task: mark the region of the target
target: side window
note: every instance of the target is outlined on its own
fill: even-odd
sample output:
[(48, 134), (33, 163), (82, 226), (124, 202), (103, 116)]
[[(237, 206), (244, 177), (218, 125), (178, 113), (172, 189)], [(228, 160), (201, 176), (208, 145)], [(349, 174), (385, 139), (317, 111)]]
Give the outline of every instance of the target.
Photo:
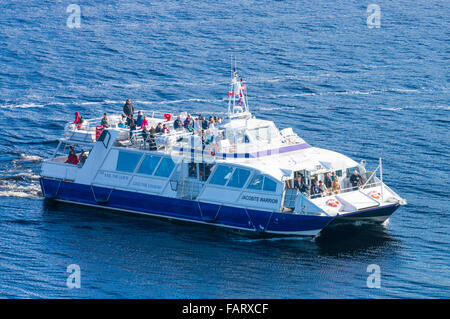
[(165, 177), (169, 177), (172, 172), (172, 171), (175, 166), (175, 164), (171, 158), (167, 157), (166, 157), (162, 159), (161, 162), (156, 171), (155, 176)]
[(220, 185), (225, 185), (228, 181), (230, 179), (233, 168), (232, 167), (220, 165), (221, 166), (218, 166), (210, 182), (211, 184)]
[(263, 175), (259, 174), (260, 175), (255, 175), (252, 179), (250, 183), (247, 188), (248, 189), (257, 190), (261, 190), (263, 185)]
[(140, 159), (142, 155), (142, 154), (132, 152), (120, 151), (119, 154), (117, 162), (116, 170), (118, 171), (129, 172), (133, 172)]
[(152, 175), (159, 162), (161, 158), (158, 156), (151, 155), (147, 155), (143, 161), (141, 165), (138, 170), (138, 173), (143, 174)]
[(264, 179), (264, 183), (263, 190), (265, 191), (276, 192), (277, 184), (277, 183), (270, 178), (266, 176)]
[(250, 174), (250, 171), (245, 169), (237, 168), (236, 168), (230, 180), (227, 185), (227, 186), (241, 188), (244, 186)]

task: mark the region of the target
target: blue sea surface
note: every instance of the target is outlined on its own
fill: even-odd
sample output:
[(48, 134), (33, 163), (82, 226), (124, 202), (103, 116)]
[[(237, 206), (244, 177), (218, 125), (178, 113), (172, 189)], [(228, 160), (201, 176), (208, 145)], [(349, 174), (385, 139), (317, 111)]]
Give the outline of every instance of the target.
[[(81, 28), (68, 28), (66, 8), (76, 1), (0, 1), (0, 298), (450, 298), (450, 222), (449, 218), (450, 142), (449, 60), (450, 52), (449, 1), (375, 1), (381, 10), (380, 28), (368, 28), (366, 7), (373, 1), (217, 1), (78, 1), (81, 11)], [(387, 225), (354, 225), (327, 229), (316, 239), (254, 239), (227, 233), (218, 229), (119, 214), (76, 206), (50, 203), (41, 199), (38, 179), (41, 160), (52, 154), (67, 122), (72, 120), (76, 110), (88, 118), (121, 111), (125, 99), (130, 98), (137, 109), (173, 112), (185, 111), (210, 115), (225, 112), (230, 68), (230, 56), (236, 56), (239, 74), (246, 80), (250, 110), (258, 117), (274, 121), (279, 128), (291, 127), (311, 145), (340, 152), (357, 160), (366, 159), (370, 169), (376, 167), (379, 156), (383, 158), (384, 181), (408, 201), (408, 205), (398, 210)], [(68, 289), (66, 266), (78, 264), (81, 270), (81, 288)], [(372, 264), (380, 265), (381, 288), (367, 288), (367, 267)]]

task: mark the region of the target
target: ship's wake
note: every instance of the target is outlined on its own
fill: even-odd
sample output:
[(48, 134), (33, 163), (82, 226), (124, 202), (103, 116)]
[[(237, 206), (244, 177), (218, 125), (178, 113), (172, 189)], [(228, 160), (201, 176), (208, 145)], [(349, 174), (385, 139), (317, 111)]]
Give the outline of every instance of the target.
[(39, 175), (30, 168), (25, 168), (26, 165), (39, 163), (42, 159), (41, 157), (34, 155), (20, 154), (17, 159), (11, 160), (12, 168), (0, 171), (0, 197), (15, 197), (36, 199), (41, 197), (41, 191), (39, 183)]

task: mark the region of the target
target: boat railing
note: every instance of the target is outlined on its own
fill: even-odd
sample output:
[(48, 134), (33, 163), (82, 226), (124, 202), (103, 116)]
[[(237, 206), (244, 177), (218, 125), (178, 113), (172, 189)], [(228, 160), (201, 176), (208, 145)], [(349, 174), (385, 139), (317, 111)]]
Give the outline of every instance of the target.
[(196, 199), (200, 193), (203, 187), (203, 183), (200, 182), (196, 180), (183, 179), (185, 180), (178, 181), (177, 184), (177, 197), (192, 200)]
[[(381, 186), (382, 182), (376, 175), (378, 168), (372, 172), (367, 172), (363, 175), (367, 178), (365, 178), (365, 182), (359, 185), (355, 186), (351, 186), (338, 189), (340, 190), (333, 191), (331, 188), (326, 190), (324, 193), (319, 194), (311, 195), (310, 191), (310, 187), (308, 187), (308, 191), (303, 193), (307, 198), (311, 199), (323, 197), (351, 192), (356, 191), (361, 191), (364, 189), (368, 189)], [(341, 181), (340, 184), (347, 184), (343, 181)], [(294, 188), (287, 188), (286, 191), (287, 191)], [(284, 205), (288, 208), (289, 206)]]

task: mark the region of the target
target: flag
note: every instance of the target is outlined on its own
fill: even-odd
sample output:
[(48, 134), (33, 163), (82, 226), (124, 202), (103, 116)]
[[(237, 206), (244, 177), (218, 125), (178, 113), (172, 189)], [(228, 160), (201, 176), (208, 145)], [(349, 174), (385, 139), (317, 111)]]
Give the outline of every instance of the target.
[(234, 92), (228, 92), (228, 96), (230, 96), (234, 95)]

